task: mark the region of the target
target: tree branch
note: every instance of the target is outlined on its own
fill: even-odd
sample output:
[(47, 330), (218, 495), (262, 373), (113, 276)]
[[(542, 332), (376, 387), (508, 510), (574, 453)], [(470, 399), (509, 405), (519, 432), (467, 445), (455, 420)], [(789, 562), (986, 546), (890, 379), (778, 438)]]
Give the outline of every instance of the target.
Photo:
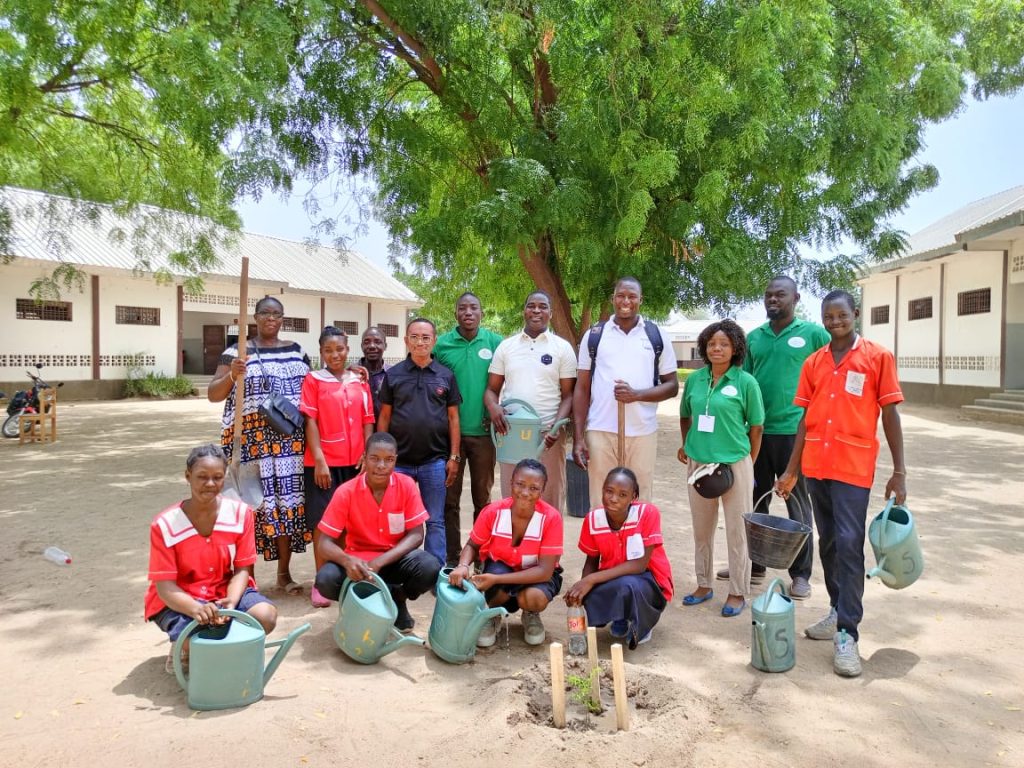
[(427, 86), (439, 96), (444, 92), (444, 76), (435, 59), (428, 53), (424, 44), (404, 29), (381, 5), (377, 0), (359, 0), (367, 11), (395, 35), (402, 47), (401, 51), (395, 50), (397, 55), (412, 66)]

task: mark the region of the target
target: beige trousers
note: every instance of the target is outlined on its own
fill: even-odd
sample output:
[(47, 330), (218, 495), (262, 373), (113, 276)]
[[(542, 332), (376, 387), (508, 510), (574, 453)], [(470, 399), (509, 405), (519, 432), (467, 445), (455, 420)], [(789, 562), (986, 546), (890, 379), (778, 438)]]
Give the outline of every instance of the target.
[(589, 456), (588, 469), (590, 501), (590, 508), (601, 506), (603, 483), (609, 471), (620, 464), (632, 470), (637, 477), (639, 485), (639, 497), (641, 501), (653, 502), (653, 489), (654, 471), (657, 453), (657, 432), (643, 436), (625, 438), (625, 455), (620, 463), (617, 453), (618, 441), (616, 433), (592, 430), (587, 430), (586, 435), (586, 443)]
[[(542, 499), (557, 509), (565, 517), (566, 467), (566, 430), (562, 428), (558, 439), (552, 447), (542, 453), (539, 459), (546, 469), (548, 477)], [(503, 499), (511, 496), (511, 480), (515, 465), (506, 463), (499, 463), (501, 495)]]
[[(692, 486), (687, 484), (695, 547), (695, 569), (698, 587), (711, 588), (715, 577), (713, 561), (715, 533), (717, 526), (720, 501), (724, 516), (730, 577), (728, 593), (745, 597), (749, 594), (751, 565), (747, 550), (745, 526), (742, 514), (753, 511), (753, 465), (749, 455), (731, 466), (734, 477), (733, 485), (724, 495), (716, 499), (707, 499), (699, 495)], [(698, 464), (690, 458), (687, 468), (687, 478), (697, 468)]]

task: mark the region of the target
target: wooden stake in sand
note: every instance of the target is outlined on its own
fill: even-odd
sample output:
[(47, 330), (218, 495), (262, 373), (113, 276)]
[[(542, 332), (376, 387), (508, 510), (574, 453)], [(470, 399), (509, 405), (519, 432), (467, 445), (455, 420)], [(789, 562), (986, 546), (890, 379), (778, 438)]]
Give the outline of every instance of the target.
[(566, 724), (566, 709), (563, 655), (563, 645), (554, 641), (550, 646), (551, 686), (553, 721), (555, 727), (564, 728)]
[(618, 730), (629, 730), (629, 717), (622, 644), (616, 643), (611, 646), (612, 668), (616, 714), (616, 725)]
[(595, 627), (587, 627), (588, 654), (590, 671), (590, 681), (591, 703), (593, 709), (598, 710), (602, 709), (600, 686), (600, 677), (601, 673), (598, 656), (597, 632)]

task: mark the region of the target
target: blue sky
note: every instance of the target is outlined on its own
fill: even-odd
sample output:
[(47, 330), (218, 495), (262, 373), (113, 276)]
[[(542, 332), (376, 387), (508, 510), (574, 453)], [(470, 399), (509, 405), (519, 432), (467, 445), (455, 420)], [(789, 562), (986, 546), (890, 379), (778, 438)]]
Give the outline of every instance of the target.
[[(911, 234), (963, 205), (1024, 182), (1024, 92), (1012, 98), (996, 98), (983, 102), (969, 101), (956, 116), (929, 128), (926, 134), (926, 147), (918, 159), (936, 166), (941, 177), (938, 186), (913, 200), (907, 209), (893, 219), (893, 225)], [(313, 236), (310, 218), (303, 208), (303, 198), (310, 185), (302, 181), (287, 200), (271, 193), (258, 202), (250, 201), (241, 204), (240, 210), (246, 231), (298, 240)], [(372, 221), (367, 232), (353, 236), (351, 242), (355, 250), (377, 265), (387, 269), (388, 240), (384, 228)], [(355, 217), (355, 204), (343, 199), (335, 203), (324, 193), (322, 207), (342, 219)]]

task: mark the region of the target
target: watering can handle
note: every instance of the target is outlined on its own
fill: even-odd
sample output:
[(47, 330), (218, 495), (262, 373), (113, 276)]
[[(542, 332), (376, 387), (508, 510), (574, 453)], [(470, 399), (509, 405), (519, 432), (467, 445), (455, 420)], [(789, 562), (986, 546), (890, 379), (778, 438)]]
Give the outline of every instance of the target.
[(790, 597), (783, 581), (781, 578), (775, 577), (768, 585), (764, 593), (767, 594), (777, 590), (785, 597)]
[[(187, 689), (188, 678), (185, 674), (181, 662), (181, 653), (185, 642), (200, 623), (193, 619), (182, 631), (179, 635), (172, 650), (172, 657), (175, 675), (182, 689)], [(228, 616), (252, 627), (262, 629), (262, 626), (256, 618), (247, 613), (232, 609), (218, 609), (218, 614)]]
[(523, 400), (515, 398), (509, 398), (498, 405), (503, 409), (504, 409), (513, 404), (522, 406), (535, 416), (537, 416), (535, 409), (527, 402)]
[(888, 524), (889, 516), (895, 503), (895, 492), (889, 497), (881, 515), (881, 528), (879, 534), (879, 548), (884, 552), (886, 548), (886, 544), (884, 538)]
[[(372, 579), (380, 588), (390, 594), (390, 587), (377, 572), (371, 571)], [(341, 604), (344, 600), (348, 590), (355, 582), (346, 577), (339, 594), (339, 604)]]

